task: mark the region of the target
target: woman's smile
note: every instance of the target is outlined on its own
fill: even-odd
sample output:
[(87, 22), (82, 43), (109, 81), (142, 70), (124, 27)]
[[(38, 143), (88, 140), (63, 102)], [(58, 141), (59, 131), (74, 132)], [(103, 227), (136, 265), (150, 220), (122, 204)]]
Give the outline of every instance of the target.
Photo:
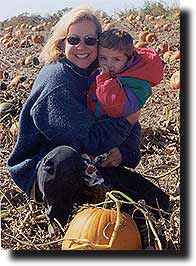
[(86, 44), (85, 40), (89, 37), (90, 38), (97, 38), (95, 26), (93, 22), (88, 20), (84, 20), (77, 23), (72, 24), (69, 29), (68, 36), (77, 37), (80, 39), (79, 43), (75, 44), (70, 44), (69, 41), (65, 41), (65, 57), (78, 67), (83, 69), (88, 68), (91, 64), (97, 57), (97, 43), (93, 45), (90, 45)]

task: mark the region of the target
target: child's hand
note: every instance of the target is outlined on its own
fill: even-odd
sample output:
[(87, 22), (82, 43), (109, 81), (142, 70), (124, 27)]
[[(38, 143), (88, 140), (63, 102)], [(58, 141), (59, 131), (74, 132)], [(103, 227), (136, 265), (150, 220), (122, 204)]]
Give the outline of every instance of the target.
[(111, 167), (115, 166), (115, 167), (119, 166), (122, 162), (122, 155), (120, 151), (116, 146), (115, 148), (114, 148), (109, 151), (110, 153), (108, 157), (101, 165), (101, 167)]
[(109, 73), (109, 70), (107, 66), (103, 66), (101, 67), (100, 68), (101, 74), (105, 73)]
[(125, 118), (131, 123), (132, 127), (138, 120), (140, 116), (141, 111), (140, 110), (135, 113), (129, 115)]

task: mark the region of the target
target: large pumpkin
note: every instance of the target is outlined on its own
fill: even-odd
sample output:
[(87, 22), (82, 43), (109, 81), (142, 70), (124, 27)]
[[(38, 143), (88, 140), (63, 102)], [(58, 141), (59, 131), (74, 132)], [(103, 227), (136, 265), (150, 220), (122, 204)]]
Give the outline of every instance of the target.
[[(129, 214), (120, 211), (120, 221), (119, 226), (115, 232), (115, 227), (117, 216), (117, 211), (109, 209), (92, 207), (81, 211), (77, 213), (71, 222), (68, 228), (63, 241), (62, 246), (62, 250), (73, 249), (94, 250), (98, 250), (102, 249), (106, 250), (137, 250), (142, 248), (141, 240), (139, 232), (136, 225), (134, 221)], [(92, 243), (94, 245), (88, 245), (88, 243)], [(111, 244), (111, 237), (113, 240)], [(112, 246), (106, 246), (110, 244)], [(113, 238), (114, 234), (116, 236)]]

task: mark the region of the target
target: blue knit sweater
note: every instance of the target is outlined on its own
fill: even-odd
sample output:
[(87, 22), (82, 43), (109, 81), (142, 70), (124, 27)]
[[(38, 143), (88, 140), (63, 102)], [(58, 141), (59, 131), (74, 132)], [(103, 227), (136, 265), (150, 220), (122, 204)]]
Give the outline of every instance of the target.
[[(50, 150), (60, 145), (69, 145), (81, 153), (85, 152), (89, 154), (96, 155), (103, 153), (116, 146), (121, 146), (125, 161), (129, 161), (133, 159), (132, 164), (138, 163), (138, 143), (134, 143), (136, 138), (139, 142), (140, 130), (140, 126), (136, 125), (133, 130), (129, 122), (123, 118), (114, 118), (102, 120), (97, 120), (92, 112), (87, 109), (87, 96), (89, 85), (89, 77), (92, 67), (87, 70), (80, 69), (64, 59), (44, 66), (35, 80), (31, 93), (23, 107), (20, 115), (19, 124), (19, 132), (16, 144), (8, 160), (8, 168), (13, 179), (18, 186), (29, 195), (36, 176), (37, 169), (40, 161)], [(128, 141), (127, 138), (132, 140), (132, 145), (131, 149), (126, 147)], [(133, 150), (134, 159), (129, 157)]]

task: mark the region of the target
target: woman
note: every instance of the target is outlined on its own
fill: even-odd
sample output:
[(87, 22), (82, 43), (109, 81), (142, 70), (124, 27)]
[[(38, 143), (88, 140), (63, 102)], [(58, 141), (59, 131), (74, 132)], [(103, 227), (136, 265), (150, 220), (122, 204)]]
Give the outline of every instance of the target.
[[(8, 168), (14, 181), (27, 195), (32, 196), (37, 200), (43, 200), (47, 206), (47, 214), (52, 221), (55, 217), (64, 225), (72, 208), (72, 204), (83, 185), (84, 165), (81, 154), (85, 152), (89, 154), (96, 155), (112, 150), (111, 155), (103, 166), (103, 178), (106, 174), (111, 180), (115, 168), (124, 162), (129, 161), (129, 166), (134, 167), (138, 164), (140, 157), (139, 147), (140, 143), (140, 127), (138, 123), (133, 127), (129, 122), (129, 118), (116, 118), (101, 120), (97, 120), (92, 113), (86, 107), (88, 89), (93, 77), (92, 73), (96, 66), (98, 38), (101, 28), (100, 23), (89, 8), (77, 8), (62, 17), (53, 29), (52, 35), (44, 47), (40, 57), (45, 64), (35, 81), (30, 95), (22, 109), (19, 122), (19, 133), (16, 145), (8, 160)], [(166, 195), (156, 187), (140, 176), (136, 178), (129, 175), (128, 183), (135, 184), (131, 188), (136, 199), (143, 198), (150, 202), (155, 202), (155, 198), (163, 197), (167, 201)], [(122, 189), (127, 186), (127, 171), (124, 175), (126, 180), (122, 182)], [(110, 182), (119, 189), (118, 179)], [(142, 191), (147, 191), (151, 196), (146, 198)], [(138, 195), (137, 186), (145, 188), (140, 190)]]

